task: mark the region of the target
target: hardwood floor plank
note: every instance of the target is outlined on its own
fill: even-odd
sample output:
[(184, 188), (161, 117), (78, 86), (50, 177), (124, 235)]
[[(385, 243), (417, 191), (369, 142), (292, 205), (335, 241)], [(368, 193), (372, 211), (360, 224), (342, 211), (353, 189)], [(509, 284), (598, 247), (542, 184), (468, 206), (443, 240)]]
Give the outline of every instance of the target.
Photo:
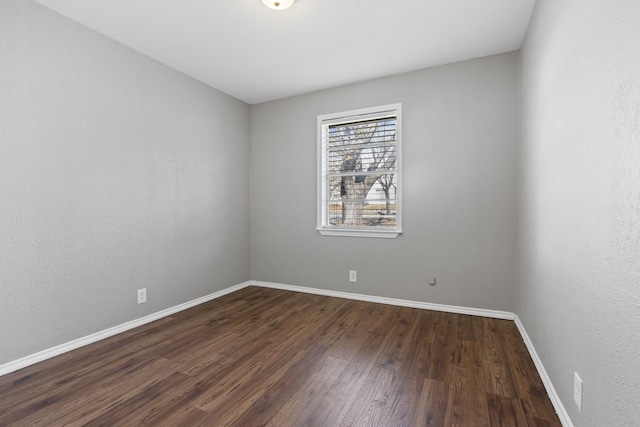
[(311, 414), (310, 412), (317, 407), (321, 400), (328, 392), (331, 387), (340, 377), (350, 362), (342, 358), (327, 356), (324, 360), (320, 368), (315, 371), (300, 388), (277, 412), (268, 422), (266, 426), (278, 427), (286, 425), (292, 425), (294, 426), (303, 425)]
[(355, 364), (351, 362), (340, 374), (336, 382), (332, 385), (327, 393), (311, 406), (310, 414), (305, 421), (305, 425), (318, 427), (329, 426), (336, 426), (346, 413), (361, 387), (373, 364), (367, 365), (360, 363)]
[(410, 349), (415, 342), (415, 336), (420, 318), (418, 317), (415, 309), (405, 308), (397, 312), (396, 316), (392, 321), (396, 326), (390, 338), (385, 345), (376, 361), (376, 366), (386, 369), (391, 369), (397, 371), (401, 369), (410, 353)]
[(455, 340), (454, 366), (472, 370), (480, 376), (479, 379), (483, 389), (485, 388), (483, 375), (482, 377), (483, 367), (482, 348), (480, 343), (473, 341), (459, 339)]
[(210, 416), (205, 412), (177, 401), (174, 405), (169, 405), (165, 407), (156, 407), (156, 410), (140, 420), (136, 421), (136, 426), (142, 426), (155, 427), (160, 426), (181, 427), (206, 426), (206, 419)]
[(328, 354), (332, 356), (351, 360), (373, 333), (378, 334), (379, 329), (385, 327), (385, 322), (389, 321), (392, 312), (391, 307), (366, 303), (359, 303), (358, 308), (351, 313), (354, 317), (352, 326), (342, 332), (340, 337), (331, 338), (327, 338), (322, 342), (329, 347)]
[(396, 371), (378, 367), (374, 367), (370, 372), (366, 379), (357, 396), (339, 425), (340, 427), (361, 426), (377, 426), (382, 415), (386, 409), (398, 375)]
[[(145, 389), (171, 376), (172, 372), (164, 370), (169, 361), (162, 359), (146, 359), (141, 364), (137, 363), (121, 370), (114, 375), (107, 377), (80, 390), (87, 390), (86, 394), (75, 390), (63, 392), (56, 390), (47, 396), (47, 400), (52, 402), (45, 412), (40, 410), (31, 412), (29, 408), (17, 415), (22, 425), (83, 425), (113, 406), (120, 404), (124, 400), (135, 397)], [(11, 419), (1, 421), (11, 423)]]
[(488, 392), (508, 397), (517, 398), (518, 394), (510, 370), (506, 363), (507, 358), (504, 347), (504, 339), (500, 336), (499, 325), (501, 321), (495, 319), (485, 318), (482, 321), (484, 332), (483, 351), (484, 373), (485, 381)]
[(482, 319), (478, 317), (474, 316), (466, 315), (459, 315), (458, 319), (457, 338), (463, 340), (469, 341), (482, 342), (484, 333), (483, 330)]
[(418, 320), (409, 337), (410, 346), (404, 348), (403, 363), (398, 366), (400, 375), (396, 389), (392, 394), (388, 410), (384, 413), (380, 422), (380, 426), (403, 426), (412, 427), (418, 424), (421, 417), (419, 400), (423, 391), (425, 377), (428, 370), (430, 356), (433, 336), (428, 331), (436, 329), (432, 326), (436, 323), (431, 322), (432, 312), (420, 310), (411, 314)]
[(455, 351), (457, 332), (457, 316), (449, 313), (437, 313), (438, 321), (436, 328), (436, 335), (434, 340), (434, 344), (431, 348), (432, 352), (429, 358), (429, 365), (426, 377), (449, 383), (453, 382), (453, 368), (455, 356)]
[(280, 376), (280, 379), (262, 393), (260, 393), (260, 398), (253, 405), (250, 411), (242, 411), (239, 418), (228, 412), (222, 425), (232, 425), (231, 420), (233, 420), (233, 424), (241, 426), (261, 426), (266, 425), (276, 414), (282, 405), (283, 405), (305, 384), (316, 368), (320, 366), (320, 362), (326, 353), (327, 348), (323, 346), (318, 346), (309, 351), (295, 364), (291, 368), (286, 370), (284, 375)]
[(527, 423), (521, 404), (520, 400), (493, 394), (491, 393), (487, 393), (487, 402), (489, 413), (490, 427), (527, 427)]
[[(307, 348), (299, 349), (289, 352), (293, 339), (278, 343), (269, 343), (261, 350), (238, 360), (227, 369), (217, 374), (214, 379), (216, 386), (204, 391), (192, 404), (202, 410), (211, 413), (227, 405), (228, 401), (246, 399), (248, 394), (253, 394), (258, 389), (265, 389), (264, 385), (255, 379), (263, 381), (277, 375), (284, 375), (286, 369), (291, 366), (306, 354)], [(264, 360), (269, 360), (270, 364), (265, 364)]]
[(559, 426), (559, 421), (514, 322), (261, 288), (250, 287), (18, 371), (0, 378), (0, 426), (210, 426), (334, 427), (339, 425), (406, 426), (494, 426), (498, 425)]
[(425, 378), (423, 382), (422, 392), (419, 400), (415, 427), (442, 427), (451, 425), (452, 409), (452, 403), (449, 399), (450, 395), (450, 384), (441, 381)]
[(31, 393), (23, 393), (18, 396), (2, 395), (4, 404), (0, 413), (0, 425), (13, 423), (35, 415), (39, 413), (46, 413), (55, 412), (68, 401), (84, 394), (88, 394), (96, 385), (109, 381), (116, 382), (128, 376), (135, 376), (138, 372), (143, 371), (147, 365), (166, 365), (166, 360), (155, 360), (142, 355), (141, 357), (127, 358), (123, 361), (117, 360), (118, 363), (106, 365), (104, 369), (94, 372), (87, 370), (79, 371), (72, 377), (65, 376), (58, 381), (53, 380), (32, 390)]
[(360, 345), (347, 366), (338, 379), (331, 387), (325, 396), (317, 405), (306, 422), (307, 425), (316, 426), (335, 426), (340, 423), (349, 409), (372, 369), (382, 347), (388, 338), (384, 330), (389, 327), (389, 321), (393, 315), (395, 307), (387, 306), (377, 306), (375, 312), (379, 314), (374, 317), (377, 327), (370, 332), (366, 341)]
[[(268, 352), (261, 351), (241, 366), (236, 366), (229, 371), (229, 375), (221, 376), (218, 383), (217, 392), (213, 394), (207, 393), (193, 402), (194, 406), (208, 412), (219, 412), (217, 408), (229, 406), (229, 402), (244, 407), (253, 403), (262, 394), (270, 388), (287, 373), (287, 369), (291, 368), (308, 353), (310, 348), (323, 333), (327, 323), (332, 320), (327, 318), (324, 304), (331, 303), (337, 310), (345, 301), (329, 301), (325, 299), (322, 304), (316, 303), (317, 313), (300, 312), (288, 319), (289, 325), (285, 330), (287, 334), (280, 339), (268, 338), (274, 341), (273, 345), (268, 348)], [(263, 360), (271, 360), (270, 364), (265, 364)], [(300, 316), (305, 316), (303, 322)], [(322, 352), (327, 352), (324, 346)]]
[(369, 328), (373, 322), (372, 320), (376, 317), (374, 313), (380, 308), (376, 306), (362, 302), (355, 301), (355, 304), (348, 304), (348, 309), (345, 315), (335, 322), (333, 330), (322, 339), (320, 343), (329, 347), (328, 355), (345, 359), (350, 359), (370, 334)]
[(149, 381), (149, 384), (142, 388), (137, 390), (129, 390), (116, 402), (97, 408), (93, 415), (84, 410), (85, 418), (75, 419), (72, 423), (66, 417), (56, 420), (62, 424), (69, 427), (94, 426), (139, 425), (139, 420), (151, 412), (164, 402), (160, 398), (165, 390), (178, 384), (184, 379), (184, 375), (178, 373), (174, 373), (158, 381)]
[(419, 416), (417, 410), (420, 396), (422, 392), (423, 384), (423, 376), (417, 373), (407, 374), (405, 370), (402, 370), (397, 373), (398, 376), (388, 398), (389, 402), (380, 417), (379, 426), (412, 427), (416, 425), (416, 420)]
[(489, 426), (489, 417), (486, 399), (485, 390), (482, 383), (482, 377), (478, 370), (456, 367), (453, 368), (453, 382), (450, 389), (450, 399), (452, 406), (451, 425), (473, 427), (484, 427)]
[(455, 348), (454, 369), (454, 381), (451, 389), (452, 417), (453, 424), (470, 426), (475, 425), (479, 426), (488, 425), (488, 410), (486, 404), (486, 388), (483, 375), (484, 371), (482, 352), (482, 346), (479, 342), (457, 339)]
[(549, 427), (556, 426), (556, 423), (530, 416), (526, 416), (528, 427)]

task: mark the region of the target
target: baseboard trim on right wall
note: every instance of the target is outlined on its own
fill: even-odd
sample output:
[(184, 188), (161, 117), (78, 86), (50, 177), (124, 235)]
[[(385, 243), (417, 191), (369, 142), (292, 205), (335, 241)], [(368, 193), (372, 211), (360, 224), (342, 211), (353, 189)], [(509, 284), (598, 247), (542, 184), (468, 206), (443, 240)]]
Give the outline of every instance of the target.
[(515, 323), (520, 333), (531, 356), (538, 372), (542, 380), (548, 395), (552, 403), (561, 422), (564, 427), (574, 427), (574, 426), (551, 381), (545, 369), (543, 364), (536, 351), (534, 346), (521, 321), (517, 315), (515, 315)]

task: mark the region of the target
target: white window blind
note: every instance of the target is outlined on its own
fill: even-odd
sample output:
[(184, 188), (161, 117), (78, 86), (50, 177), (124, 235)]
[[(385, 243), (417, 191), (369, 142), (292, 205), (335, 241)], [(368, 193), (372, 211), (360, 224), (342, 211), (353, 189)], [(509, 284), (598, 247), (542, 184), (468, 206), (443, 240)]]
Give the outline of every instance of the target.
[(318, 119), (319, 172), (318, 183), (318, 229), (322, 234), (373, 237), (396, 237), (400, 232), (400, 134), (401, 127), (400, 104), (392, 105), (321, 116)]

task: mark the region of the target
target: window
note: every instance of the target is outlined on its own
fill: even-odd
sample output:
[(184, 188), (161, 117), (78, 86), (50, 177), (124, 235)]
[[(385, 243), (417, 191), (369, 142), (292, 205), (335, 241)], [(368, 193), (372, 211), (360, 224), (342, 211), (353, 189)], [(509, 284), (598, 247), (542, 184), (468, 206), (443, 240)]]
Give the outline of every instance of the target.
[(317, 230), (324, 235), (396, 238), (401, 232), (401, 207), (400, 203), (401, 185), (400, 153), (401, 141), (401, 104), (384, 106), (318, 116), (318, 221)]

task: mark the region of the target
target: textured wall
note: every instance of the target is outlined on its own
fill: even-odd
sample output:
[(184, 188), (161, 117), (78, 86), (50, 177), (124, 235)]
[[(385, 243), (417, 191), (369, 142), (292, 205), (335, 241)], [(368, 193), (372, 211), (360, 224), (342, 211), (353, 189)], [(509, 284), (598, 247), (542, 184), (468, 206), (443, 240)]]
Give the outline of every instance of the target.
[[(517, 54), (511, 53), (429, 69), (252, 106), (252, 278), (258, 280), (438, 303), (512, 311), (515, 274), (515, 245), (517, 102)], [(395, 240), (321, 236), (316, 230), (316, 164), (317, 156), (316, 115), (400, 102), (403, 109), (403, 234)], [(350, 268), (358, 271), (358, 283), (347, 282)], [(438, 277), (437, 287), (427, 286), (429, 275)]]
[[(538, 0), (522, 53), (521, 76), (522, 94), (519, 211), (519, 282), (516, 311), (521, 318), (574, 424), (578, 426), (640, 426), (640, 24), (640, 2), (633, 0), (606, 1)], [(584, 410), (578, 414), (572, 395), (574, 370), (584, 380)]]
[[(27, 0), (2, 0), (0, 16), (0, 364), (249, 280), (249, 106), (184, 76)], [(149, 303), (136, 305), (136, 289), (147, 287)]]

